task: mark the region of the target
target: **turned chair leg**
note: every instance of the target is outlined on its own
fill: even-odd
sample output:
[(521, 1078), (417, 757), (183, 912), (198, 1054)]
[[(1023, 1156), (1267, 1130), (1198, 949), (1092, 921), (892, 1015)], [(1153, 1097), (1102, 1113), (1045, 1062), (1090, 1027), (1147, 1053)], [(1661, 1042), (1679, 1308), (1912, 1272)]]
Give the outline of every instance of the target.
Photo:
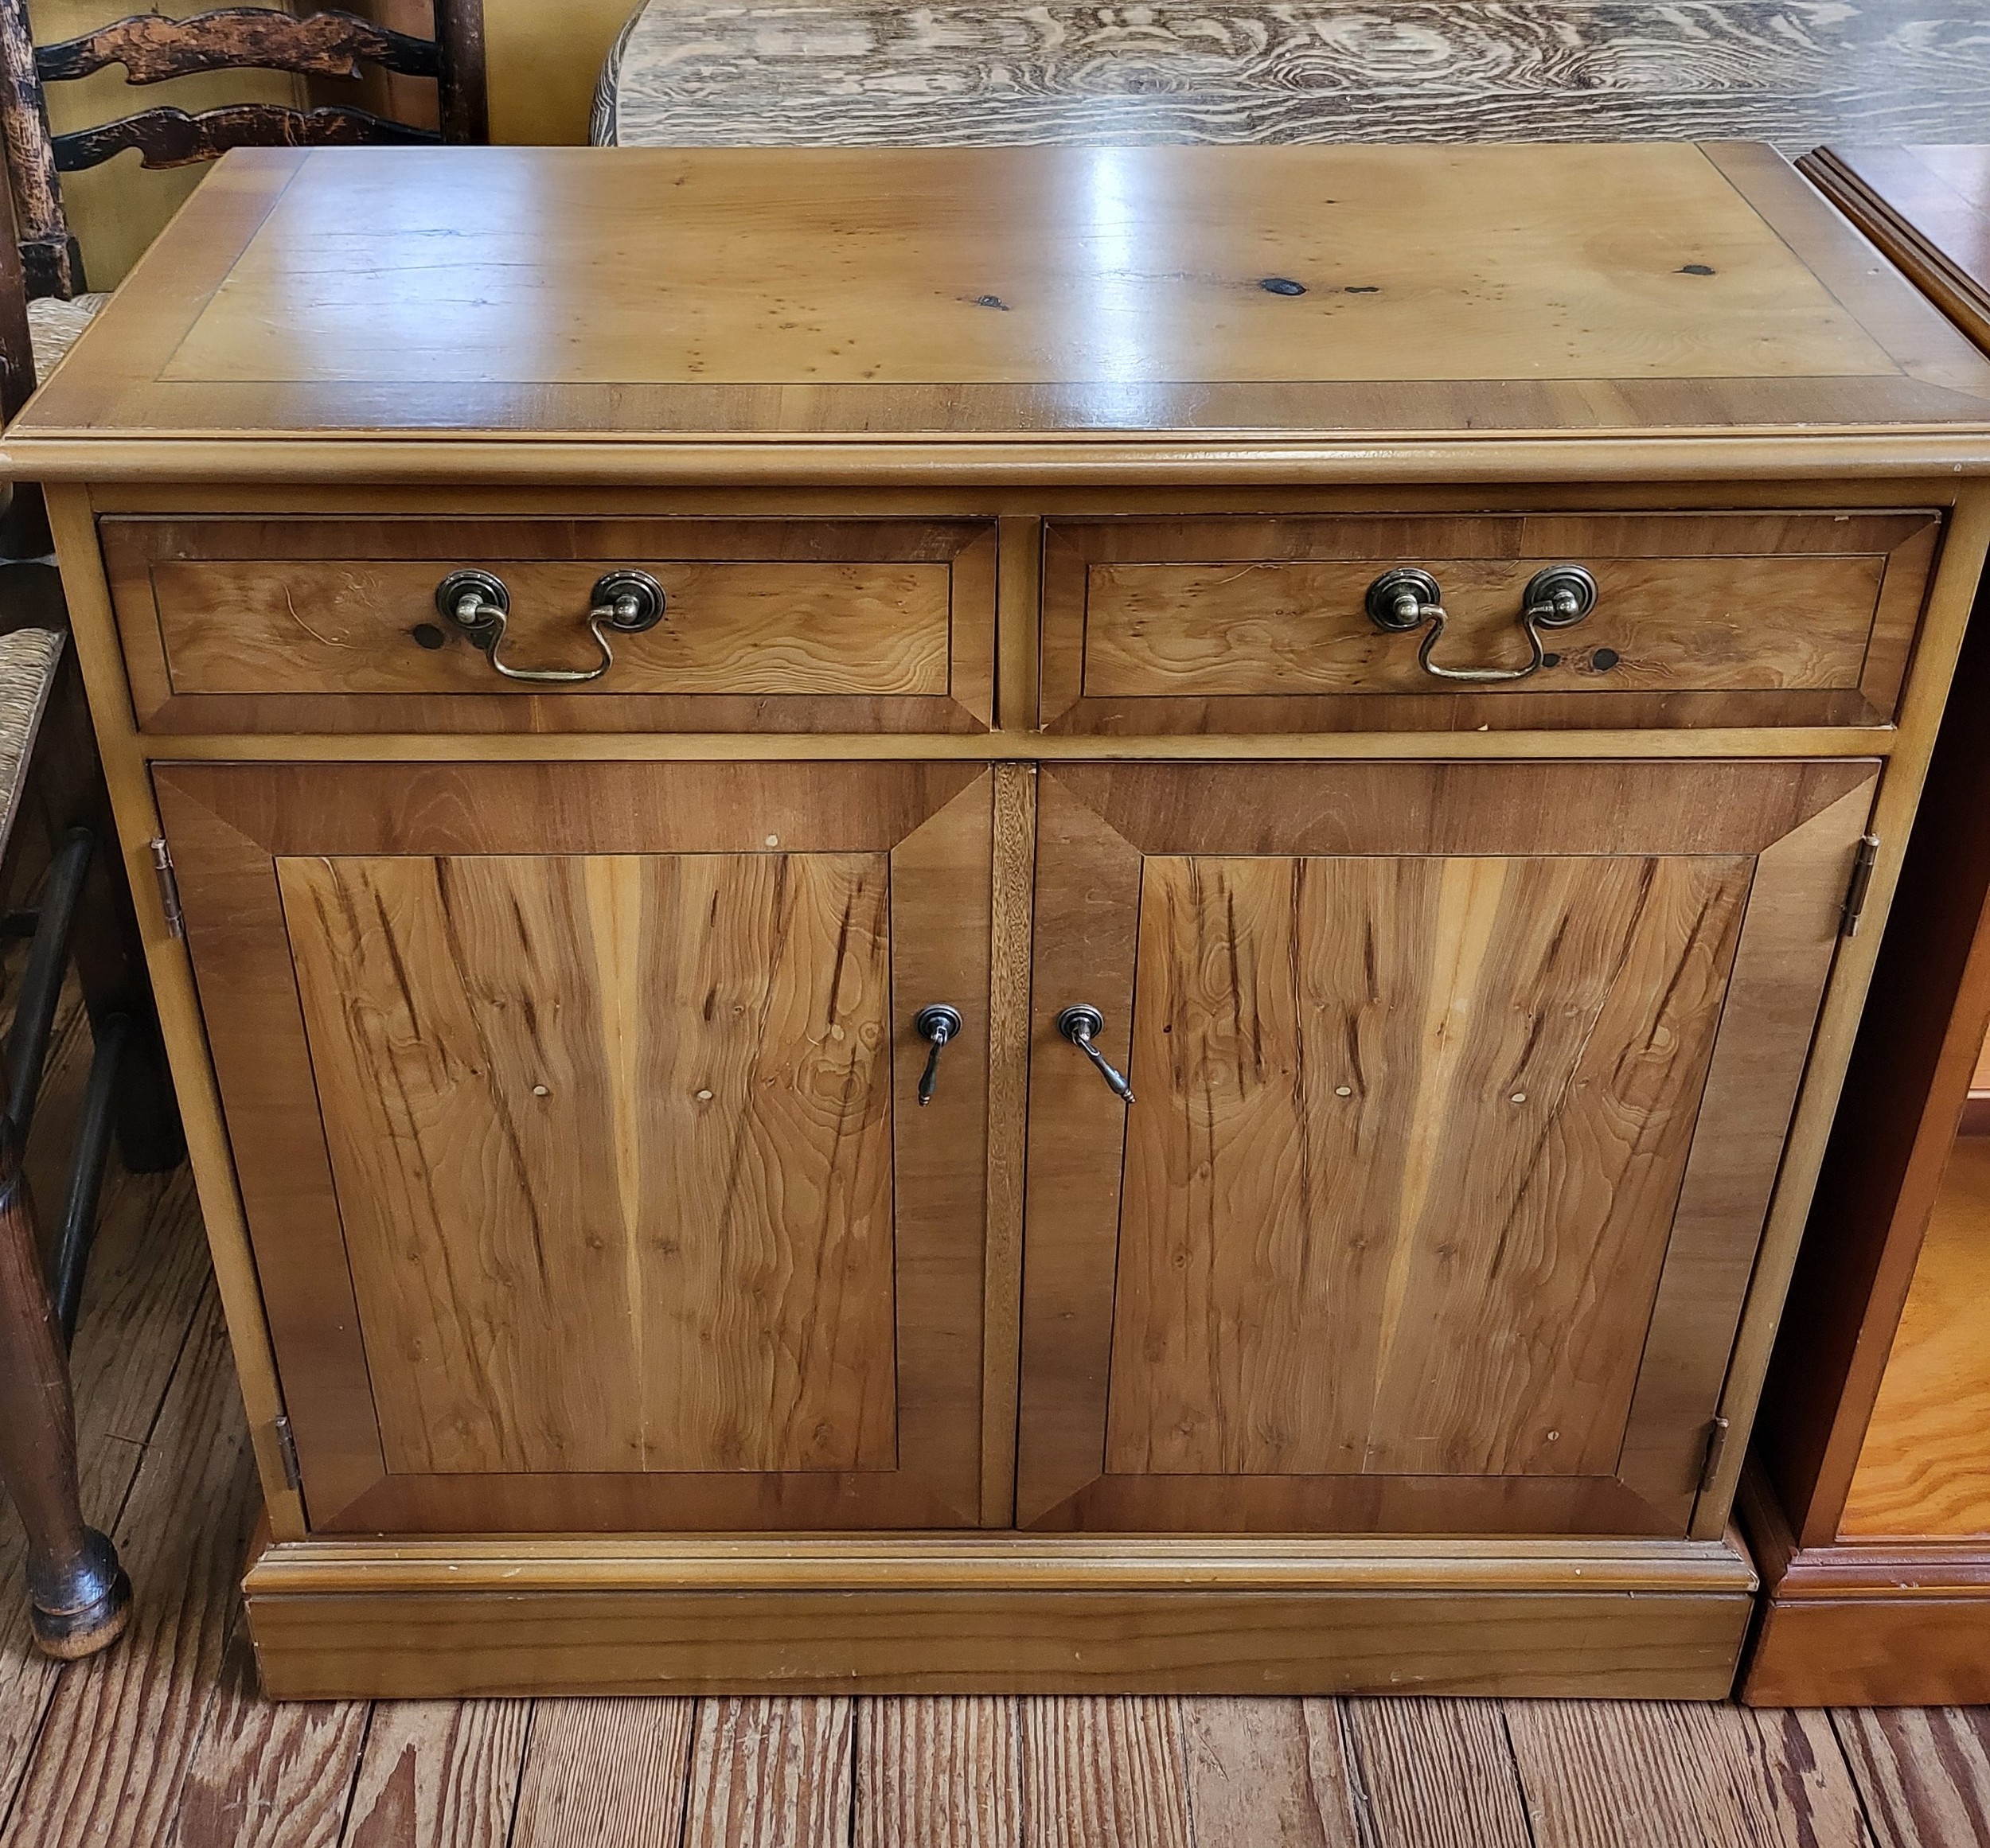
[(18, 1133), (10, 1119), (0, 1118), (0, 1474), (22, 1521), (28, 1540), (27, 1575), (33, 1635), (45, 1652), (64, 1660), (85, 1657), (116, 1640), (128, 1620), (132, 1589), (108, 1538), (84, 1523), (80, 1503), (73, 1410), (64, 1344), (45, 1282), (40, 1242)]

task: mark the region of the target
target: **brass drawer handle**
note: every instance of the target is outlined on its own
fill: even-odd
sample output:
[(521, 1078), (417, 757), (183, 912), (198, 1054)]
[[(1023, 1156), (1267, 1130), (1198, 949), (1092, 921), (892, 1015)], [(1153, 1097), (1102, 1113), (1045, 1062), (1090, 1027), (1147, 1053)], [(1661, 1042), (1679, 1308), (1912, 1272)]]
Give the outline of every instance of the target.
[(1372, 583), (1366, 595), (1367, 612), (1377, 627), (1388, 633), (1407, 633), (1428, 624), (1418, 653), (1419, 666), (1435, 678), (1469, 683), (1504, 682), (1527, 678), (1547, 664), (1541, 630), (1570, 627), (1584, 619), (1596, 606), (1599, 595), (1594, 577), (1581, 566), (1559, 565), (1538, 571), (1526, 586), (1519, 619), (1529, 641), (1532, 658), (1527, 665), (1513, 669), (1453, 669), (1435, 664), (1430, 657), (1448, 620), (1438, 581), (1428, 572), (1415, 567), (1400, 567), (1384, 572)]
[(530, 669), (510, 665), (499, 656), (509, 608), (509, 594), (501, 579), (474, 567), (451, 571), (439, 583), (435, 597), (439, 611), (463, 630), (470, 642), (487, 653), (492, 666), (500, 675), (512, 680), (540, 684), (575, 684), (598, 680), (614, 665), (607, 630), (630, 635), (654, 627), (665, 614), (665, 595), (660, 583), (646, 572), (630, 568), (609, 571), (598, 580), (591, 593), (592, 606), (585, 620), (600, 652), (599, 665), (587, 669)]

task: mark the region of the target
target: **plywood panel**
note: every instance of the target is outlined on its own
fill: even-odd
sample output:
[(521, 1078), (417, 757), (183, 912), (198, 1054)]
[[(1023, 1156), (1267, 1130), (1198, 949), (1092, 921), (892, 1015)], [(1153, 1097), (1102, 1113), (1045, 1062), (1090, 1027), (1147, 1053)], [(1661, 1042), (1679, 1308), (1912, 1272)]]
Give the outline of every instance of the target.
[(732, 856), (285, 860), (279, 869), (391, 1473), (886, 1468), (893, 1459), (887, 872), (880, 856)]

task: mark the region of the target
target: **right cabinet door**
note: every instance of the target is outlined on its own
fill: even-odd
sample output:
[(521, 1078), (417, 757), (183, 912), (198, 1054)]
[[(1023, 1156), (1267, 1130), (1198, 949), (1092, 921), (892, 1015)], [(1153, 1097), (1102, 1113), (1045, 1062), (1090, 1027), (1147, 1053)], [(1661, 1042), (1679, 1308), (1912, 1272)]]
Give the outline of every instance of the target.
[[(1038, 1529), (1676, 1534), (1684, 1530), (1878, 774), (1870, 761), (1059, 766), (1042, 772), (1036, 879), (1017, 1520)], [(1097, 1050), (1126, 1074), (1136, 1101), (1124, 1104), (1057, 1021), (1073, 1005), (1097, 1011)]]

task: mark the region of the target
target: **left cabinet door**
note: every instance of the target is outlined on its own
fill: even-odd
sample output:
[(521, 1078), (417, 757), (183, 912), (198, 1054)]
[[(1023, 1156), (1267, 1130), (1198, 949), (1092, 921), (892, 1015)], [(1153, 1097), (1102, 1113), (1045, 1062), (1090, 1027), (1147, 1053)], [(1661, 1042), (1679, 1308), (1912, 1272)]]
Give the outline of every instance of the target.
[[(241, 1193), (314, 1530), (412, 1532), (972, 1526), (979, 1522), (992, 773), (975, 764), (545, 763), (158, 766), (154, 775)], [(914, 1020), (931, 1003), (962, 1016), (929, 1106), (916, 1104), (928, 1047)]]

